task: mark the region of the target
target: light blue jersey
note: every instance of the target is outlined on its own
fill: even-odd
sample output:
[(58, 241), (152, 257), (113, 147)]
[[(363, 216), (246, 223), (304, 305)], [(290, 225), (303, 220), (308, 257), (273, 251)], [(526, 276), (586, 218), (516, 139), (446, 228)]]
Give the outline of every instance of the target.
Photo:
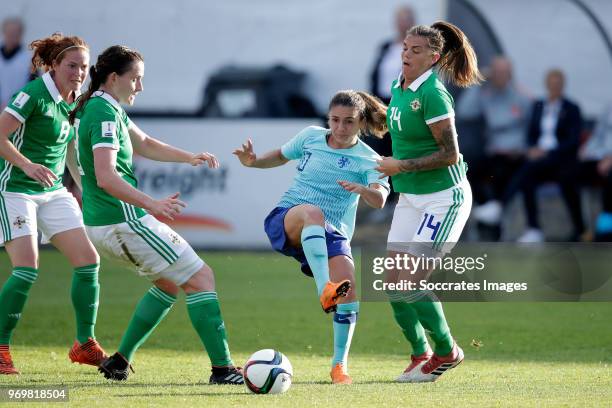
[(389, 189), (387, 178), (379, 179), (382, 174), (373, 169), (377, 166), (376, 160), (381, 157), (361, 140), (353, 147), (346, 149), (335, 149), (328, 146), (327, 138), (331, 130), (315, 126), (310, 126), (303, 130), (281, 148), (282, 155), (289, 160), (301, 159), (297, 166), (297, 172), (292, 185), (282, 197), (277, 206), (287, 208), (302, 204), (311, 204), (319, 207), (325, 215), (325, 220), (336, 228), (339, 232), (350, 240), (353, 234), (359, 195), (344, 190), (337, 182), (341, 180), (357, 183), (367, 186), (373, 183), (378, 183)]

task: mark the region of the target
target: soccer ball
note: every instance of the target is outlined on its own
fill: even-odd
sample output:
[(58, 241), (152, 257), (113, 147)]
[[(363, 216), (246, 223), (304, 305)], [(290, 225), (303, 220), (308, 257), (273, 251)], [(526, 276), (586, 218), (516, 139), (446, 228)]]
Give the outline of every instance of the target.
[(278, 351), (271, 349), (264, 349), (253, 353), (246, 363), (243, 369), (245, 384), (250, 391), (257, 394), (279, 394), (287, 391), (290, 387), (292, 382), (293, 370), (292, 365), (285, 355)]

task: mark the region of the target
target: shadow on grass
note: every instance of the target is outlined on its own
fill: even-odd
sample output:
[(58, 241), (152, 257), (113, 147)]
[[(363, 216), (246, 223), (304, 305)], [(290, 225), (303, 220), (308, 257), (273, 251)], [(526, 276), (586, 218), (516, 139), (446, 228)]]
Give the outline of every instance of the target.
[(208, 397), (215, 396), (224, 396), (253, 395), (246, 390), (243, 392), (239, 392), (217, 393), (219, 392), (211, 393), (147, 393), (146, 395), (140, 394), (121, 394), (113, 395), (113, 397), (126, 398), (142, 398), (143, 396), (150, 397), (176, 397), (183, 396), (187, 397), (200, 396)]
[[(320, 380), (318, 381), (293, 381), (292, 384), (295, 385), (306, 385), (304, 386), (313, 385), (327, 385), (336, 387), (338, 386), (333, 384), (327, 380)], [(376, 380), (360, 381), (356, 381), (353, 377), (353, 385), (376, 384), (394, 384), (397, 382), (392, 379), (386, 380)]]

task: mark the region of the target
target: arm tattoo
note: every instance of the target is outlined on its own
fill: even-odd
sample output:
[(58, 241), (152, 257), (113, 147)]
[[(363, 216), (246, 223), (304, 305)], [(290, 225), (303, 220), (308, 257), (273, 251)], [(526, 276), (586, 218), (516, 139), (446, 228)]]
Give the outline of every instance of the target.
[(400, 166), (402, 172), (408, 172), (424, 170), (430, 170), (448, 166), (456, 163), (459, 154), (458, 149), (457, 136), (454, 127), (450, 124), (446, 124), (445, 128), (437, 128), (432, 125), (432, 132), (440, 150), (421, 158), (402, 160)]

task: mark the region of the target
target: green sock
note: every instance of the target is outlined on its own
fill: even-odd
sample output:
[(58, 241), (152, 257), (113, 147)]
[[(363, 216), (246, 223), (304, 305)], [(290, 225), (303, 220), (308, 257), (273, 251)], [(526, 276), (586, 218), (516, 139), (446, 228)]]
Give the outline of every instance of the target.
[(420, 355), (426, 352), (429, 348), (427, 338), (423, 327), (420, 322), (416, 311), (412, 304), (404, 301), (395, 300), (391, 300), (390, 304), (393, 310), (395, 319), (405, 337), (411, 345), (413, 350), (412, 354), (416, 356)]
[(128, 361), (132, 361), (133, 355), (138, 348), (142, 345), (157, 326), (167, 314), (176, 301), (177, 298), (165, 292), (154, 286), (145, 294), (138, 304), (126, 331), (122, 339), (118, 350)]
[(193, 325), (204, 345), (211, 361), (212, 366), (219, 367), (233, 365), (230, 355), (224, 323), (222, 317), (216, 292), (199, 292), (186, 295), (186, 301), (189, 315)]
[(98, 309), (99, 293), (98, 274), (99, 266), (97, 263), (85, 266), (74, 268), (73, 275), (71, 292), (71, 296), (76, 318), (77, 340), (82, 344), (88, 341), (88, 338), (95, 338), (94, 331)]
[(9, 345), (12, 334), (20, 318), (31, 287), (37, 277), (37, 269), (29, 267), (23, 267), (17, 266), (12, 269), (12, 274), (5, 283), (0, 292), (0, 345)]
[(438, 300), (428, 293), (424, 298), (417, 302), (413, 303), (414, 308), (418, 314), (418, 318), (422, 325), (428, 332), (435, 344), (435, 354), (442, 356), (448, 355), (452, 350), (454, 341), (451, 335), (450, 330), (446, 321), (442, 306)]

